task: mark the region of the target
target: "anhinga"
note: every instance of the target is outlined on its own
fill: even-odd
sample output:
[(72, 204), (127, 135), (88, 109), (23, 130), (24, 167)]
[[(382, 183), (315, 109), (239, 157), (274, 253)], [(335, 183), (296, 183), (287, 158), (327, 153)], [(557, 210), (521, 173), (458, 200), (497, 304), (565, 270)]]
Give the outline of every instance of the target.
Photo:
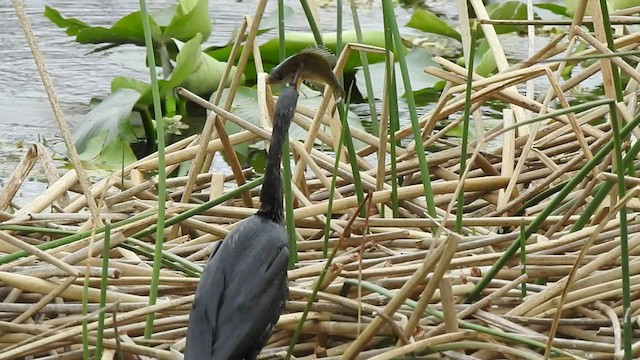
[(272, 328), (279, 318), (288, 296), (287, 271), (289, 255), (287, 234), (284, 225), (282, 179), (280, 171), (282, 149), (296, 106), (299, 94), (295, 86), (288, 86), (282, 90), (276, 104), (271, 141), (263, 183), (260, 195), (261, 207), (256, 214), (240, 222), (227, 236), (222, 243), (212, 254), (199, 282), (189, 319), (185, 352), (185, 360), (204, 360), (208, 359), (225, 360), (255, 359), (269, 338)]
[(267, 80), (268, 84), (283, 82), (290, 84), (281, 91), (276, 106), (271, 141), (263, 183), (260, 195), (261, 207), (256, 214), (240, 222), (227, 236), (222, 243), (212, 254), (199, 282), (189, 319), (185, 351), (185, 360), (254, 360), (268, 340), (272, 329), (283, 309), (288, 296), (287, 273), (289, 254), (287, 233), (284, 226), (282, 180), (280, 169), (282, 150), (297, 105), (299, 84), (304, 80), (329, 84), (338, 100), (344, 98), (344, 90), (340, 85), (331, 68), (335, 61), (328, 49), (315, 47), (306, 49), (284, 61), (272, 70)]

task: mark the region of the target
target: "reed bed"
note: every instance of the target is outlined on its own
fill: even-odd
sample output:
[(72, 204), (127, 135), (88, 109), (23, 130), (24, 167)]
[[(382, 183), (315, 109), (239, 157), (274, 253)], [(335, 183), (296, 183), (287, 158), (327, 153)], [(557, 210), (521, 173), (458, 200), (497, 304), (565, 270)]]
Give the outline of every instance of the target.
[[(540, 359), (549, 357), (606, 359), (639, 357), (640, 257), (639, 181), (633, 175), (639, 164), (637, 93), (640, 75), (623, 57), (611, 57), (613, 51), (637, 51), (640, 33), (623, 32), (607, 43), (603, 29), (609, 16), (594, 5), (587, 21), (594, 24), (595, 36), (580, 28), (584, 5), (564, 35), (521, 62), (509, 64), (481, 1), (470, 1), (501, 71), (485, 79), (441, 57), (434, 60), (441, 66), (424, 70), (448, 83), (434, 109), (406, 127), (389, 131), (393, 109), (386, 94), (375, 136), (351, 130), (350, 136), (368, 145), (358, 151), (342, 146), (345, 132), (328, 89), (318, 109), (299, 107), (294, 121), (309, 132), (306, 141), (290, 140), (292, 166), (290, 179), (298, 263), (289, 271), (290, 299), (261, 357), (392, 359), (405, 357), (467, 359)], [(187, 319), (200, 274), (212, 250), (239, 221), (256, 212), (261, 177), (231, 161), (233, 176), (198, 170), (216, 154), (244, 142), (269, 141), (274, 98), (259, 67), (258, 93), (265, 126), (257, 127), (229, 112), (231, 104), (210, 103), (181, 88), (178, 94), (210, 110), (205, 137), (194, 136), (165, 147), (164, 163), (152, 154), (99, 181), (81, 187), (85, 175), (72, 170), (59, 177), (48, 150), (37, 143), (30, 148), (0, 194), (0, 359), (76, 359), (100, 353), (104, 360), (119, 354), (126, 358), (179, 359), (184, 348)], [(49, 188), (21, 209), (11, 203), (23, 180), (38, 166), (45, 168)], [(595, 73), (603, 74), (606, 95), (600, 99), (571, 106), (565, 95)], [(255, 16), (246, 18), (247, 45), (237, 56), (240, 75), (250, 54), (259, 59), (259, 48), (253, 45), (265, 1), (260, 1)], [(451, 127), (465, 120), (465, 109), (476, 120), (476, 135), (465, 148), (444, 138)], [(503, 123), (487, 131), (482, 125), (481, 107), (497, 99), (507, 104)], [(161, 204), (157, 176), (161, 163), (166, 173), (192, 161), (190, 176), (165, 179), (166, 204)], [(385, 49), (347, 43), (335, 70), (339, 74), (352, 51), (385, 53)], [(596, 56), (595, 62), (564, 81), (559, 75), (563, 69), (586, 56)], [(533, 79), (547, 84), (548, 92), (539, 99), (521, 94), (522, 85)], [(161, 255), (154, 254), (159, 209), (166, 210)], [(229, 120), (244, 130), (228, 136), (221, 125)], [(625, 89), (616, 89), (618, 69), (631, 79)], [(152, 288), (154, 259), (161, 265), (160, 274)], [(144, 335), (149, 313), (154, 315), (152, 331)], [(586, 50), (573, 54), (574, 42), (586, 43)], [(451, 120), (443, 130), (434, 130), (438, 121)], [(360, 178), (355, 187), (353, 166), (354, 161)], [(422, 162), (415, 149), (428, 149)], [(430, 198), (425, 197), (425, 182), (429, 183)], [(234, 78), (232, 95), (239, 84)], [(409, 146), (396, 146), (404, 139)]]

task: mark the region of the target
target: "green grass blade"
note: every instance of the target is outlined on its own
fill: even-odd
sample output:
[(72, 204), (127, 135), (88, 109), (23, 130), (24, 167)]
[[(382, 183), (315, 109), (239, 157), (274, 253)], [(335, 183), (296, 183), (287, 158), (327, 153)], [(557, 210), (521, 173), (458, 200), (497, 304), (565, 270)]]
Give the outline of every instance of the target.
[[(285, 215), (287, 232), (289, 240), (289, 269), (293, 269), (297, 261), (297, 245), (295, 223), (293, 212), (293, 193), (290, 181), (283, 181), (283, 189), (285, 197)], [(278, 0), (278, 21), (279, 49), (279, 59), (281, 63), (286, 57), (284, 21), (284, 0)], [(291, 174), (290, 155), (290, 148), (289, 139), (286, 138), (283, 145), (283, 174), (285, 179), (289, 179), (293, 176)]]
[(395, 54), (398, 60), (403, 79), (405, 91), (406, 101), (408, 106), (415, 143), (415, 148), (419, 163), (426, 201), (428, 214), (432, 217), (437, 217), (433, 193), (431, 186), (429, 171), (423, 144), (421, 132), (418, 121), (416, 106), (406, 62), (402, 40), (397, 23), (393, 5), (391, 0), (382, 0), (383, 10), (383, 15), (385, 23), (385, 32), (390, 30), (393, 34)]
[(391, 190), (391, 205), (394, 218), (399, 216), (398, 195), (398, 182), (396, 158), (396, 147), (398, 144), (395, 135), (399, 128), (399, 118), (398, 101), (395, 72), (395, 65), (392, 61), (393, 37), (392, 33), (389, 29), (390, 25), (386, 17), (383, 17), (385, 29), (384, 35), (385, 37), (385, 62), (388, 103), (390, 144), (389, 151), (390, 149)]
[[(332, 208), (334, 200), (337, 178), (338, 170), (340, 162), (340, 157), (336, 155), (334, 164), (331, 184), (331, 188), (329, 190), (329, 194), (326, 217), (327, 221), (325, 225), (324, 233), (323, 256), (326, 259), (328, 255), (328, 249), (330, 229), (330, 223), (332, 215)], [(336, 150), (336, 154), (340, 154), (342, 150), (343, 143), (346, 136), (346, 127), (343, 127), (341, 133), (339, 142)], [(351, 95), (350, 91), (347, 95), (347, 104), (351, 103), (350, 102), (350, 95)]]
[[(364, 200), (364, 192), (361, 179), (359, 166), (357, 160), (357, 153), (356, 153), (347, 118), (347, 111), (342, 103), (338, 103), (336, 106), (340, 116), (342, 127), (346, 133), (344, 140), (344, 144), (347, 150), (353, 178), (353, 183), (355, 187), (356, 195), (359, 204)], [(339, 158), (340, 154), (336, 152), (336, 157)], [(362, 209), (360, 216), (364, 216), (363, 211)]]
[[(150, 287), (149, 302), (150, 306), (156, 304), (158, 290), (161, 262), (162, 247), (164, 235), (164, 229), (166, 193), (165, 154), (165, 144), (164, 125), (162, 119), (161, 101), (159, 93), (158, 80), (156, 70), (156, 64), (147, 9), (145, 0), (139, 0), (142, 17), (142, 22), (150, 74), (154, 113), (156, 121), (156, 127), (158, 151), (158, 223), (155, 241), (155, 253), (152, 276)], [(145, 339), (149, 339), (153, 333), (154, 314), (150, 313), (146, 319), (146, 324), (144, 334)]]
[[(460, 160), (460, 168), (459, 172), (461, 181), (466, 170), (468, 142), (469, 136), (469, 130), (470, 118), (472, 115), (470, 110), (471, 106), (471, 97), (473, 77), (474, 72), (475, 44), (477, 36), (477, 22), (473, 21), (470, 25), (471, 39), (468, 59), (466, 88), (464, 112), (463, 119), (463, 127)], [(464, 203), (464, 188), (458, 193), (456, 205), (456, 216), (455, 231), (461, 234)], [(423, 141), (420, 137), (416, 139), (416, 144)]]
[[(100, 287), (100, 301), (99, 306), (102, 310), (106, 305), (106, 300), (107, 284), (109, 264), (110, 238), (111, 234), (109, 222), (105, 226), (105, 233), (103, 245), (102, 260), (101, 289)], [(95, 359), (102, 359), (103, 345), (103, 340), (105, 313), (101, 311), (98, 316), (97, 342), (96, 347), (96, 352)]]
[[(623, 319), (623, 338), (624, 360), (632, 360), (632, 348), (633, 338), (631, 318), (631, 306), (628, 239), (627, 226), (627, 214), (626, 205), (620, 208), (620, 236), (621, 264)], [(624, 197), (626, 189), (624, 178), (625, 172), (625, 168), (622, 159), (622, 138), (619, 130), (620, 124), (616, 106), (611, 103), (609, 119), (611, 123), (614, 143), (614, 160), (615, 172), (617, 176), (618, 194), (619, 199)], [(612, 28), (611, 26), (607, 4), (606, 0), (600, 0), (604, 29), (608, 47), (614, 53), (616, 49), (613, 40)], [(622, 83), (618, 69), (613, 62), (609, 62), (611, 69), (617, 102), (623, 102)]]
[[(373, 135), (378, 136), (380, 135), (379, 126), (379, 121), (377, 115), (375, 100), (368, 60), (366, 53), (361, 51), (359, 54), (362, 65), (362, 69), (365, 82), (366, 91), (372, 127), (372, 131)], [(363, 37), (356, 5), (354, 0), (349, 0), (353, 23), (358, 43), (363, 43)]]
[[(520, 257), (521, 275), (527, 274), (526, 259), (526, 239), (524, 235), (524, 229), (525, 229), (524, 225), (520, 225), (520, 234), (519, 238), (520, 244)], [(527, 285), (526, 281), (521, 284), (521, 295), (524, 300), (527, 294)]]
[(286, 57), (285, 38), (285, 30), (284, 25), (285, 21), (284, 4), (284, 0), (278, 0), (278, 25), (279, 47), (279, 60), (280, 62), (284, 61)]

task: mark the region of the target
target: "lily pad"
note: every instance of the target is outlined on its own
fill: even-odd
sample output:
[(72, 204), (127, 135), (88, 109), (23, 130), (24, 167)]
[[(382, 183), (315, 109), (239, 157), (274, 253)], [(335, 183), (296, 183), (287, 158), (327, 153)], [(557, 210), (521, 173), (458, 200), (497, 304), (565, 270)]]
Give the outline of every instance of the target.
[(640, 0), (610, 0), (606, 2), (614, 9), (612, 10), (619, 10), (640, 6)]
[[(487, 10), (489, 13), (489, 17), (493, 20), (527, 20), (527, 9), (525, 3), (518, 1), (508, 1), (501, 4), (493, 3), (487, 6)], [(526, 31), (526, 26), (508, 25), (493, 26), (498, 35), (503, 34), (511, 33), (519, 31)], [(477, 35), (484, 36), (482, 32)]]
[[(200, 62), (201, 64), (196, 71), (190, 74), (182, 83), (183, 86), (193, 92), (200, 95), (207, 95), (212, 93), (218, 88), (219, 84), (222, 80), (222, 76), (227, 66), (227, 63), (218, 60), (210, 56), (203, 52), (200, 52)], [(236, 66), (232, 66), (232, 68), (225, 84), (225, 86), (229, 86), (237, 70)], [(241, 83), (244, 83), (244, 75), (241, 79)]]
[(128, 142), (121, 139), (116, 139), (103, 148), (97, 156), (89, 161), (84, 161), (82, 165), (90, 165), (89, 168), (93, 168), (105, 170), (110, 172), (118, 170), (136, 161), (136, 157), (131, 148)]
[(550, 12), (561, 17), (565, 17), (569, 18), (573, 17), (567, 12), (567, 7), (556, 4), (550, 3), (543, 3), (541, 4), (535, 4), (534, 6), (536, 7)]
[[(160, 95), (161, 97), (186, 81), (194, 72), (198, 71), (202, 66), (202, 59), (200, 47), (202, 36), (198, 33), (195, 37), (186, 43), (184, 43), (176, 59), (176, 65), (171, 74), (168, 80), (159, 80), (158, 82)], [(150, 105), (152, 102), (151, 89), (149, 86), (143, 93), (138, 103), (141, 105)]]
[[(134, 44), (140, 46), (144, 46), (144, 33), (142, 25), (142, 14), (138, 11), (127, 15), (119, 20), (110, 28), (100, 27), (89, 27), (79, 31), (76, 37), (76, 41), (83, 44), (97, 44), (106, 43), (115, 45), (130, 44)], [(149, 16), (150, 25), (152, 38), (157, 41), (161, 38), (161, 32), (160, 28), (155, 22), (152, 17)]]
[[(423, 49), (414, 49), (406, 56), (406, 60), (413, 92), (417, 92), (429, 88), (442, 88), (443, 81), (433, 76), (424, 73), (424, 69), (430, 66), (439, 68), (440, 66), (432, 60), (432, 54)], [(385, 92), (384, 85), (384, 80), (386, 76), (385, 63), (378, 63), (369, 66), (373, 88), (374, 96), (380, 100)], [(399, 64), (395, 64), (397, 94), (405, 95), (405, 90), (401, 75)], [(363, 72), (361, 70), (356, 73), (356, 84), (359, 89), (365, 89), (365, 85)]]
[(140, 93), (146, 92), (149, 87), (149, 84), (139, 80), (133, 78), (122, 76), (118, 76), (112, 79), (111, 86), (111, 92), (115, 92), (119, 90), (124, 88), (136, 90)]
[(45, 6), (44, 15), (51, 21), (56, 25), (61, 28), (65, 29), (66, 34), (70, 36), (75, 36), (82, 30), (91, 26), (80, 20), (73, 18), (65, 18), (61, 15), (59, 11), (49, 6)]
[(166, 43), (172, 38), (182, 41), (187, 41), (200, 33), (202, 36), (203, 41), (207, 39), (211, 32), (211, 21), (208, 10), (208, 0), (180, 0), (174, 17), (169, 25), (164, 29), (163, 33)]
[(83, 117), (73, 132), (73, 139), (76, 147), (83, 160), (89, 160), (100, 154), (105, 147), (113, 141), (117, 139), (125, 141), (129, 141), (133, 140), (130, 135), (132, 134), (130, 123), (131, 112), (140, 95), (140, 93), (132, 89), (123, 88), (111, 94), (98, 105)]
[[(287, 57), (307, 48), (316, 45), (315, 39), (312, 33), (308, 32), (287, 32), (285, 36), (285, 48)], [(279, 63), (279, 39), (275, 37), (260, 46), (263, 63), (267, 72), (272, 67)], [(368, 30), (363, 30), (363, 43), (384, 48), (385, 46), (384, 33), (380, 31)], [(221, 61), (227, 61), (231, 51), (231, 45), (226, 47), (215, 49), (210, 48), (206, 50), (207, 54)], [(361, 66), (360, 55), (356, 52), (352, 52), (345, 66), (345, 72), (354, 71), (357, 67)], [(332, 33), (327, 33), (323, 35), (324, 45), (335, 53), (336, 49), (336, 32)], [(343, 44), (358, 41), (354, 30), (343, 32)], [(384, 54), (375, 54), (367, 53), (367, 57), (370, 64), (384, 61)]]
[[(141, 12), (137, 11), (129, 14), (116, 21), (111, 27), (93, 26), (74, 18), (64, 18), (58, 10), (45, 6), (45, 16), (71, 36), (76, 36), (76, 41), (83, 44), (110, 44), (97, 50), (103, 50), (124, 44), (132, 44), (140, 46), (145, 46)], [(178, 6), (168, 7), (153, 14), (158, 18), (158, 23), (153, 16), (149, 16), (152, 38), (157, 43), (170, 43), (173, 38), (183, 41), (188, 41), (199, 33), (206, 39), (211, 34), (211, 22), (208, 10), (208, 0), (179, 0)]]
[(418, 9), (413, 14), (410, 20), (406, 24), (406, 26), (420, 30), (428, 33), (432, 33), (453, 38), (461, 42), (461, 35), (438, 16), (427, 10), (423, 9)]
[(475, 72), (480, 75), (485, 77), (491, 74), (497, 69), (497, 65), (495, 59), (486, 39), (481, 39), (476, 46), (476, 54), (474, 62), (475, 66)]

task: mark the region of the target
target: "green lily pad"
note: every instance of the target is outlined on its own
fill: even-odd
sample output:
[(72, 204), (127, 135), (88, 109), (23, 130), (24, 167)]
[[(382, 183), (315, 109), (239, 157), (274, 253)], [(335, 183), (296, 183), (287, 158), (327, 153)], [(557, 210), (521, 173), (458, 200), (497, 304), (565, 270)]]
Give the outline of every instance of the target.
[(91, 26), (82, 21), (74, 18), (65, 18), (61, 15), (59, 11), (49, 6), (45, 6), (44, 15), (51, 21), (56, 25), (61, 28), (65, 29), (66, 34), (70, 36), (75, 36), (82, 30), (90, 27)]
[(83, 117), (73, 132), (73, 140), (78, 151), (84, 160), (88, 160), (93, 158), (102, 151), (103, 148), (116, 139), (127, 141), (131, 141), (131, 129), (130, 122), (131, 112), (141, 93), (131, 89), (124, 88), (112, 93), (93, 109)]
[[(285, 36), (285, 48), (287, 56), (293, 55), (306, 48), (316, 45), (315, 39), (312, 33), (308, 32), (287, 32)], [(263, 44), (260, 49), (264, 66), (266, 71), (279, 63), (279, 39), (275, 37)], [(384, 32), (369, 30), (363, 30), (363, 43), (369, 45), (385, 48)], [(215, 49), (211, 48), (204, 50), (211, 56), (221, 61), (227, 61), (231, 51), (231, 46)], [(345, 72), (351, 72), (361, 65), (360, 57), (357, 52), (352, 52), (345, 66)], [(327, 33), (323, 35), (324, 45), (335, 53), (336, 49), (336, 32), (332, 33)], [(354, 30), (343, 32), (343, 44), (357, 42), (357, 38)], [(367, 57), (370, 64), (384, 61), (384, 54), (375, 54), (367, 53)]]
[(203, 41), (207, 39), (211, 32), (211, 21), (208, 10), (208, 0), (180, 0), (174, 17), (171, 22), (164, 30), (163, 34), (166, 42), (172, 38), (182, 41), (187, 41), (195, 36), (199, 33), (202, 34)]
[[(183, 44), (176, 58), (176, 65), (168, 80), (158, 80), (160, 96), (163, 97), (167, 92), (171, 91), (176, 87), (184, 83), (193, 73), (198, 71), (202, 66), (202, 58), (200, 48), (202, 37), (199, 33), (194, 38)], [(140, 105), (150, 105), (152, 102), (151, 88), (149, 86), (143, 93), (138, 103)]]
[(541, 4), (535, 4), (534, 6), (541, 9), (548, 11), (556, 15), (563, 17), (569, 18), (573, 17), (567, 12), (567, 7), (556, 4), (550, 3), (543, 3)]
[(112, 79), (111, 86), (111, 91), (112, 93), (124, 88), (136, 90), (140, 93), (144, 93), (149, 88), (149, 84), (139, 80), (133, 78), (122, 76), (117, 76)]
[[(97, 44), (106, 43), (115, 45), (130, 44), (134, 44), (140, 46), (144, 46), (144, 33), (142, 25), (142, 20), (141, 13), (138, 11), (125, 16), (113, 24), (112, 28), (99, 27), (89, 27), (78, 32), (76, 41), (83, 44)], [(159, 27), (155, 22), (152, 17), (149, 17), (152, 38), (156, 41), (161, 38), (161, 31)]]
[[(182, 86), (199, 95), (208, 95), (214, 92), (218, 87), (228, 63), (217, 60), (203, 52), (199, 52), (200, 65), (197, 70), (193, 71), (181, 82)], [(229, 86), (236, 73), (237, 69), (236, 66), (232, 66), (230, 73), (226, 81), (225, 86)], [(244, 83), (244, 75), (241, 79), (241, 83)]]
[[(487, 6), (487, 10), (489, 13), (489, 17), (493, 20), (527, 20), (527, 9), (525, 3), (518, 1), (508, 1), (501, 4), (497, 3), (493, 3)], [(493, 27), (498, 35), (503, 34), (511, 33), (519, 31), (525, 31), (527, 27), (516, 25), (501, 25)], [(481, 31), (478, 35), (483, 37), (484, 35)]]
[(156, 11), (149, 12), (149, 13), (159, 27), (168, 27), (171, 22), (175, 16), (177, 9), (177, 5), (173, 5), (160, 9)]
[(90, 165), (89, 168), (105, 170), (111, 172), (119, 170), (128, 165), (131, 164), (137, 160), (128, 142), (121, 139), (116, 139), (105, 146), (96, 157), (90, 160), (83, 161), (83, 165)]
[(92, 137), (87, 140), (84, 145), (83, 151), (79, 152), (78, 156), (81, 161), (91, 161), (97, 157), (103, 149), (108, 134), (110, 133), (106, 129)]
[[(411, 82), (412, 90), (415, 92), (430, 88), (441, 88), (443, 83), (439, 78), (424, 73), (424, 69), (430, 66), (439, 68), (440, 66), (432, 60), (432, 54), (423, 49), (414, 49), (405, 57)], [(378, 63), (369, 66), (373, 88), (375, 98), (381, 99), (383, 94), (386, 90), (384, 89), (385, 69), (385, 63)], [(395, 64), (397, 94), (405, 95), (405, 90), (401, 75), (399, 64)], [(366, 89), (365, 85), (363, 72), (361, 70), (356, 73), (356, 84), (359, 89)], [(367, 96), (364, 92), (362, 96)]]
[(410, 20), (406, 24), (406, 26), (420, 30), (428, 33), (432, 33), (453, 38), (461, 42), (461, 35), (438, 16), (427, 10), (423, 9), (418, 9), (413, 14)]
[(476, 46), (476, 54), (474, 62), (475, 69), (474, 69), (476, 73), (482, 76), (487, 76), (494, 72), (497, 68), (496, 62), (492, 52), (486, 39), (480, 39)]
[(606, 3), (610, 4), (614, 11), (615, 10), (620, 10), (638, 6), (640, 6), (640, 0), (610, 0)]
[[(58, 10), (45, 6), (45, 16), (71, 36), (76, 36), (76, 41), (83, 44), (110, 44), (97, 50), (102, 50), (125, 44), (132, 44), (140, 46), (145, 46), (141, 12), (137, 11), (129, 14), (116, 21), (111, 27), (93, 26), (74, 18), (64, 18)], [(177, 39), (183, 41), (188, 41), (200, 32), (205, 40), (211, 34), (211, 22), (208, 10), (208, 0), (180, 0), (177, 6), (168, 7), (154, 13), (154, 16), (149, 16), (152, 38), (157, 43), (170, 43), (171, 39)]]

